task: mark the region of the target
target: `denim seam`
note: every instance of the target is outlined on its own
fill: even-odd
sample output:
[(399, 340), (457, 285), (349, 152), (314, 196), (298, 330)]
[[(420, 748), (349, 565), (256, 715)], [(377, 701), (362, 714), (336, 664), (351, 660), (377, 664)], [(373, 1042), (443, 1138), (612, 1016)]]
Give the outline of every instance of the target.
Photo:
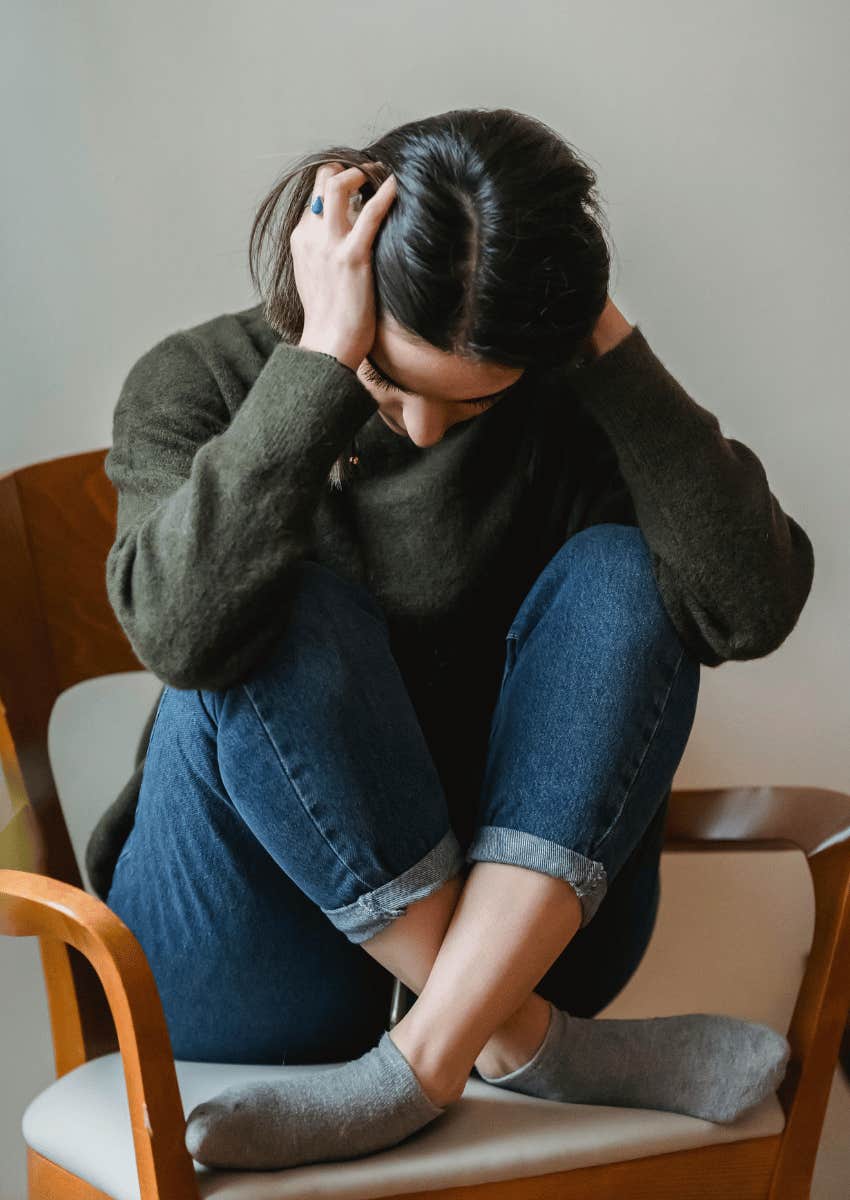
[(208, 707), (205, 695), (205, 689), (196, 689), (195, 693), (200, 705), (206, 714), (213, 726), (217, 729), (218, 727), (218, 723), (217, 719)]
[(167, 693), (169, 689), (168, 685), (164, 685), (158, 700), (153, 722), (151, 726), (151, 731), (149, 736), (148, 747), (153, 739), (154, 731), (159, 723), (160, 715)]
[(620, 817), (638, 778), (649, 750), (655, 738), (665, 713), (674, 684), (679, 673), (684, 656), (684, 650), (681, 650), (654, 725), (646, 740), (641, 758), (634, 771), (630, 782), (624, 793), (616, 813), (605, 831), (592, 847), (591, 853), (598, 854), (605, 843), (611, 835)]
[(538, 835), (508, 827), (486, 825), (478, 828), (466, 853), (466, 862), (493, 861), (522, 866), (563, 879), (572, 886), (580, 901), (582, 912), (581, 928), (589, 923), (607, 891), (607, 873), (604, 865), (572, 849)]
[(263, 718), (253, 698), (244, 684), (240, 685), (257, 717), (279, 764), (302, 808), (319, 835), (345, 869), (362, 885), (368, 889), (369, 884), (345, 861), (320, 827), (294, 782)]
[(430, 894), (463, 869), (464, 864), (463, 853), (454, 831), (450, 827), (436, 845), (415, 864), (395, 878), (365, 894), (352, 903), (333, 910), (323, 909), (324, 913), (339, 930), (349, 936), (349, 941), (362, 941), (378, 932), (398, 916), (404, 915), (407, 905)]
[[(514, 663), (516, 659), (518, 636), (509, 629), (504, 638), (504, 654), (502, 672), (496, 704), (497, 709), (501, 706), (505, 689), (512, 672)], [(511, 651), (511, 643), (513, 643), (513, 647)]]

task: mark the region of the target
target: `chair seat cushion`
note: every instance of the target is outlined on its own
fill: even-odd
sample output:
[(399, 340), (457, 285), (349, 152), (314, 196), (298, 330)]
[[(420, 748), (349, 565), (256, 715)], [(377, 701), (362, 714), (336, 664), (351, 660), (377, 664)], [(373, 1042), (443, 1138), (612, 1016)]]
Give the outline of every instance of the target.
[[(696, 1118), (652, 1110), (550, 1102), (507, 1091), (470, 1076), (461, 1099), (436, 1120), (396, 1146), (369, 1156), (274, 1171), (217, 1171), (195, 1164), (200, 1196), (228, 1200), (276, 1200), (283, 1197), (322, 1197), (352, 1200), (527, 1177), (714, 1144), (775, 1135), (784, 1130), (784, 1112), (774, 1095), (730, 1126), (718, 1125)], [(109, 1054), (84, 1064), (55, 1081), (30, 1102), (22, 1118), (24, 1140), (31, 1149), (118, 1200), (140, 1200), (122, 1065), (118, 1054)], [(332, 1068), (333, 1064), (318, 1066), (225, 1064), (176, 1061), (176, 1070), (185, 1113), (231, 1084)]]

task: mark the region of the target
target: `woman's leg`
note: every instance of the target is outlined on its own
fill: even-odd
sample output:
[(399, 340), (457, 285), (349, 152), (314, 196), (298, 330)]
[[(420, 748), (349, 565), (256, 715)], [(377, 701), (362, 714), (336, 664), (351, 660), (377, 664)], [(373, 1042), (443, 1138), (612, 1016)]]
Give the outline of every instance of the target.
[(385, 1027), (393, 981), (386, 971), (333, 928), (313, 902), (286, 876), (232, 807), (218, 772), (215, 727), (197, 693), (167, 688), (163, 693), (149, 747), (134, 826), (117, 863), (107, 903), (133, 931), (146, 954), (157, 983), (175, 1057), (182, 1060), (253, 1063), (345, 1061), (373, 1044)]
[[(420, 994), (411, 1011), (362, 1058), (310, 1077), (232, 1087), (189, 1113), (186, 1138), (191, 1153), (209, 1166), (280, 1167), (365, 1153), (396, 1143), (436, 1117), (458, 1095), (482, 1047), (525, 1002), (579, 928), (586, 928), (659, 810), (686, 742), (695, 712), (698, 666), (686, 657), (657, 593), (645, 540), (633, 527), (606, 525), (571, 538), (535, 581), (508, 633), (509, 653), (492, 730), (479, 827), (466, 854), (473, 865)], [(373, 655), (383, 677), (358, 692), (342, 654), (335, 673), (321, 657), (339, 610), (332, 603), (317, 626), (303, 687), (290, 686), (301, 674), (297, 654), (285, 656), (285, 675), (251, 697), (289, 785), (284, 811), (309, 840), (316, 857), (280, 838), (280, 805), (264, 803), (251, 774), (255, 754), (269, 756), (264, 741), (240, 704), (228, 726), (248, 737), (223, 777), (231, 793), (248, 781), (239, 805), (245, 821), (326, 915), (344, 921), (345, 934), (393, 959), (392, 925), (403, 936), (408, 901), (428, 903), (458, 871), (456, 847), (436, 871), (428, 857), (398, 856), (396, 840), (410, 847), (410, 832), (379, 783), (386, 764), (376, 763), (377, 808), (390, 829), (376, 828), (367, 787), (369, 737), (346, 738), (343, 717), (359, 695), (367, 707), (405, 696), (380, 639)], [(675, 1039), (649, 1022), (580, 1021), (551, 1006), (552, 1023), (517, 1089), (554, 1099), (633, 1103), (707, 1115), (730, 1112), (729, 1097), (750, 1099), (765, 1082), (758, 1069), (764, 1043), (735, 1037), (720, 1017), (691, 1037), (690, 1018), (675, 1018)], [(350, 748), (332, 806), (322, 805), (321, 782), (297, 735), (328, 729), (328, 749)], [(410, 785), (417, 726), (413, 714), (396, 786)], [(439, 787), (432, 818), (442, 846), (453, 840)], [(708, 1087), (693, 1061), (693, 1047), (724, 1050), (713, 1058)], [(331, 686), (329, 704), (317, 712), (315, 678)], [(729, 1080), (748, 1053), (757, 1071)], [(594, 1028), (592, 1037), (576, 1036), (573, 1022)], [(306, 700), (305, 714), (288, 701), (293, 692)], [(356, 712), (359, 734), (375, 726)], [(419, 826), (420, 814), (405, 807), (403, 817)], [(442, 1096), (428, 1089), (435, 1078), (447, 1089)], [(317, 862), (330, 869), (331, 879), (316, 876)], [(644, 913), (657, 903), (654, 891), (642, 906)]]
[[(726, 1123), (759, 1102), (780, 1083), (790, 1053), (786, 1039), (767, 1026), (712, 1014), (687, 1014), (646, 1020), (582, 1019), (558, 1006), (578, 1000), (594, 1012), (621, 988), (637, 964), (650, 934), (658, 900), (657, 871), (667, 797), (695, 716), (700, 666), (685, 653), (656, 588), (648, 546), (638, 528), (609, 524), (591, 527), (565, 543), (533, 584), (508, 632), (508, 651), (486, 765), (479, 827), (465, 856), (474, 863), (433, 966), (414, 1005), (391, 1033), (407, 1057), (459, 1089), (472, 1062), (497, 1085), (552, 1100), (659, 1108)], [(565, 896), (545, 900), (555, 883), (572, 893), (572, 926)], [(519, 1038), (535, 1035), (517, 1062), (510, 1060)], [(602, 979), (582, 979), (582, 969)], [(578, 953), (568, 954), (584, 934)]]
[(108, 903), (138, 936), (157, 980), (176, 1057), (219, 1061), (317, 1063), (350, 1059), (373, 1045), (386, 1027), (393, 978), (358, 945), (397, 919), (411, 903), (435, 892), (464, 869), (462, 852), (449, 824), (443, 790), (388, 644), (385, 620), (368, 592), (319, 564), (305, 561), (289, 624), (270, 659), (236, 686), (218, 691), (165, 689), (151, 736), (134, 827), (118, 862)]
[[(637, 526), (597, 525), (568, 540), (541, 571), (510, 626), (501, 690), (493, 717), (477, 830), (466, 852), (467, 862), (492, 864), (485, 872), (474, 864), (446, 934), (417, 1001), (391, 1033), (424, 1078), (457, 1095), (474, 1059), (482, 1069), (527, 1056), (523, 1038), (542, 1039), (549, 1013), (543, 997), (565, 1006), (607, 1003), (635, 969), (649, 938), (657, 904), (657, 870), (665, 801), (692, 727), (698, 691), (699, 665), (686, 655), (657, 590), (647, 544)], [(623, 922), (599, 921), (600, 936), (591, 936), (598, 909), (601, 916), (611, 886), (611, 909)], [(597, 966), (598, 978), (582, 978), (567, 960), (574, 935), (576, 966)], [(624, 887), (616, 893), (616, 880), (625, 866)]]

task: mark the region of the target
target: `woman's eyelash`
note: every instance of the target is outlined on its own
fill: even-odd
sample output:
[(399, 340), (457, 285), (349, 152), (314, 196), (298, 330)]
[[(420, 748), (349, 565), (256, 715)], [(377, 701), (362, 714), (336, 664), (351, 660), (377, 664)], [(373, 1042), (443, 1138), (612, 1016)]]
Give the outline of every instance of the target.
[(367, 362), (365, 366), (365, 374), (370, 381), (387, 390), (392, 390), (393, 385), (391, 384), (381, 375)]
[[(367, 360), (364, 370), (367, 378), (378, 386), (386, 390), (393, 390), (394, 386), (382, 375), (373, 368)], [(464, 403), (482, 408), (487, 407), (500, 397), (501, 393), (497, 397), (488, 397), (466, 401)]]

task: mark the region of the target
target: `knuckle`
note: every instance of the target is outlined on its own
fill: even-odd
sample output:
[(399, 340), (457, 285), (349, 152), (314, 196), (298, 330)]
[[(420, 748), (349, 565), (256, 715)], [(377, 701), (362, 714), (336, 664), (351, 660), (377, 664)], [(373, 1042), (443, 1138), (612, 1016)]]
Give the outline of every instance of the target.
[(354, 246), (346, 249), (345, 255), (341, 260), (340, 264), (341, 268), (351, 273), (359, 271), (368, 260), (366, 255), (361, 251), (359, 247)]

